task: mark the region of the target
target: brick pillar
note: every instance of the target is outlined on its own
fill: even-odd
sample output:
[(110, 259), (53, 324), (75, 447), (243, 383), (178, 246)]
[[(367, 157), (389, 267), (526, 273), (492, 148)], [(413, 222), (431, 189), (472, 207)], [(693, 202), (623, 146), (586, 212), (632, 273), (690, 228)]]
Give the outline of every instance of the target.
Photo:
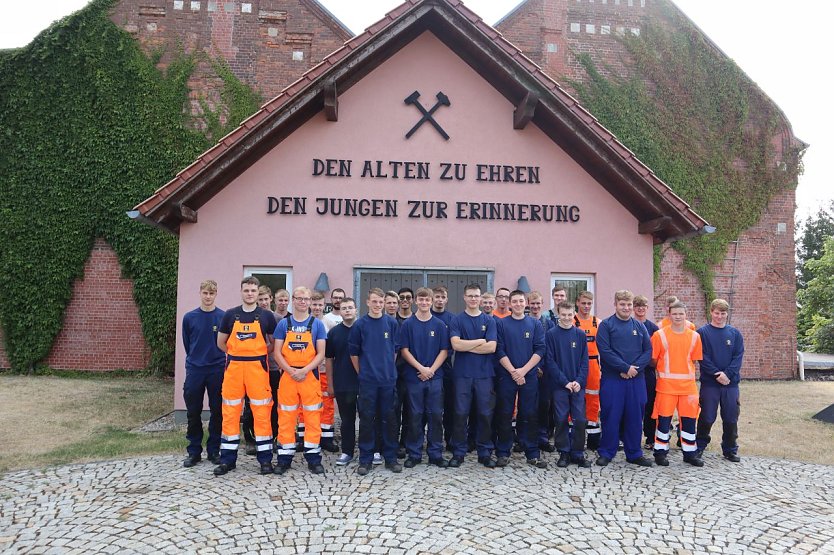
[(122, 277), (120, 264), (114, 250), (102, 239), (97, 239), (85, 265), (83, 277), (74, 284), (72, 297), (65, 311), (63, 327), (59, 333), (44, 363), (55, 369), (90, 370), (104, 371), (117, 369), (132, 370), (144, 369), (149, 362), (150, 350), (143, 337), (138, 310), (133, 298), (133, 285), (131, 280)]

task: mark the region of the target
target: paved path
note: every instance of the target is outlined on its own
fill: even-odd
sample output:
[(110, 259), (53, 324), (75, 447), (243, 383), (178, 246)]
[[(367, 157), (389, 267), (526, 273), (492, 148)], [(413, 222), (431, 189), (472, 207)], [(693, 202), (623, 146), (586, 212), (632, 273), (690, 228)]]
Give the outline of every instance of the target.
[(834, 553), (834, 467), (750, 458), (737, 465), (707, 454), (705, 468), (698, 469), (682, 464), (679, 452), (672, 452), (671, 467), (644, 469), (625, 464), (620, 457), (607, 467), (534, 470), (516, 455), (506, 469), (487, 470), (470, 459), (458, 470), (419, 466), (396, 475), (378, 466), (366, 478), (355, 475), (356, 465), (332, 468), (327, 460), (327, 476), (312, 476), (299, 461), (285, 476), (258, 476), (254, 459), (243, 456), (237, 471), (216, 479), (206, 461), (192, 469), (181, 468), (179, 456), (159, 456), (9, 473), (0, 480), (0, 552), (39, 553), (141, 552), (146, 553), (306, 553), (323, 552), (396, 553), (708, 553)]

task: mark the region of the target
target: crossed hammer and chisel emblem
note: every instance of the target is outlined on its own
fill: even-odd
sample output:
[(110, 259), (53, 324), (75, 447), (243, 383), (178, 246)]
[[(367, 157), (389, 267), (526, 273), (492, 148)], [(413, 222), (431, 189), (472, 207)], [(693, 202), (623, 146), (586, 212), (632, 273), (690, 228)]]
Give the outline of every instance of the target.
[(419, 101), (420, 93), (416, 90), (403, 100), (407, 104), (415, 105), (422, 114), (421, 119), (410, 129), (406, 135), (406, 139), (410, 138), (424, 123), (428, 122), (438, 131), (445, 140), (449, 140), (450, 137), (434, 118), (434, 113), (442, 106), (450, 106), (450, 99), (442, 92), (437, 92), (436, 97), (437, 101), (431, 109), (427, 110)]

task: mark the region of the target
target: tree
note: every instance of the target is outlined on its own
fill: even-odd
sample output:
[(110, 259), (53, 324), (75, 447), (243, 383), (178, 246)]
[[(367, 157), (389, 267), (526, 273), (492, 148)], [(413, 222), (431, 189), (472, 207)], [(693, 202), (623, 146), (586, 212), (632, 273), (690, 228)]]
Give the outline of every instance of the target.
[(810, 271), (805, 267), (808, 261), (820, 258), (823, 252), (823, 246), (827, 238), (834, 236), (834, 200), (829, 205), (820, 209), (815, 217), (810, 217), (801, 224), (802, 232), (796, 243), (797, 269), (797, 290), (804, 289), (810, 279)]
[(799, 338), (801, 346), (809, 348), (812, 352), (834, 353), (834, 237), (830, 237), (824, 242), (822, 255), (817, 259), (808, 261), (805, 265), (810, 278), (806, 287), (798, 292), (798, 299), (801, 306), (798, 315), (799, 321), (806, 324), (806, 328)]

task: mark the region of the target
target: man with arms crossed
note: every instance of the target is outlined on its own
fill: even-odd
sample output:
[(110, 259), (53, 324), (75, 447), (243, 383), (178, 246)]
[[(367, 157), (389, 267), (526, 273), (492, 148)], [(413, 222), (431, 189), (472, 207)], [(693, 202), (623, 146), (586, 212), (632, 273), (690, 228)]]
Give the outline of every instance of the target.
[(325, 354), (326, 344), (326, 331), (321, 321), (307, 311), (313, 298), (310, 290), (304, 286), (293, 289), (293, 314), (279, 322), (275, 332), (275, 345), (276, 360), (283, 371), (278, 391), (279, 409), (278, 418), (279, 422), (277, 466), (273, 472), (283, 475), (290, 467), (296, 451), (296, 440), (295, 433), (299, 410), (304, 414), (304, 457), (312, 474), (324, 474), (324, 469), (321, 463), (321, 426), (322, 396), (318, 373)]
[(496, 321), (497, 335), (497, 345), (495, 353), (497, 377), (495, 381), (497, 404), (495, 421), (497, 426), (496, 466), (502, 467), (508, 465), (513, 442), (512, 417), (517, 395), (518, 399), (517, 423), (519, 434), (519, 442), (524, 450), (528, 463), (538, 468), (546, 468), (547, 463), (541, 459), (537, 436), (537, 417), (539, 386), (538, 367), (545, 353), (544, 331), (540, 321), (524, 314), (526, 303), (525, 294), (517, 289), (510, 294), (511, 316)]
[[(583, 468), (591, 466), (584, 456), (586, 419), (584, 390), (587, 378), (588, 365), (587, 344), (586, 337), (583, 331), (574, 325), (574, 307), (566, 301), (562, 301), (555, 307), (559, 317), (557, 326), (548, 330), (545, 337), (546, 349), (545, 376), (542, 394), (549, 394), (553, 401), (556, 422), (555, 445), (560, 454), (557, 466), (563, 468), (572, 462)], [(573, 423), (573, 442), (569, 442), (569, 417)]]
[(187, 450), (188, 455), (182, 465), (187, 468), (192, 467), (201, 461), (203, 431), (202, 420), (203, 399), (207, 392), (210, 414), (206, 450), (208, 460), (215, 464), (220, 464), (221, 406), (221, 392), (225, 362), (225, 353), (218, 348), (217, 343), (218, 330), (225, 312), (216, 307), (217, 283), (212, 280), (206, 280), (200, 284), (201, 306), (185, 314), (182, 324), (182, 338), (186, 355), (186, 373), (183, 389), (183, 393), (187, 414), (187, 425), (186, 438), (189, 443)]
[(429, 464), (445, 468), (449, 463), (442, 458), (443, 444), (442, 422), (443, 400), (443, 363), (446, 359), (450, 348), (448, 327), (442, 321), (431, 315), (432, 291), (422, 286), (416, 293), (417, 312), (401, 324), (398, 337), (401, 357), (408, 365), (400, 377), (405, 385), (405, 401), (410, 419), (406, 434), (407, 458), (403, 466), (412, 468), (421, 462), (424, 437), (424, 419), (428, 425), (427, 451)]
[(644, 325), (632, 317), (634, 295), (630, 291), (620, 290), (615, 293), (615, 314), (600, 322), (596, 338), (599, 350), (602, 373), (600, 392), (602, 431), (596, 464), (605, 467), (615, 457), (622, 434), (622, 439), (627, 462), (641, 466), (652, 466), (652, 462), (644, 456), (641, 447), (642, 419), (646, 401), (646, 392), (643, 371), (652, 358), (652, 344)]
[(227, 354), (222, 390), (223, 416), (220, 463), (213, 471), (216, 476), (224, 475), (236, 467), (237, 453), (240, 440), (240, 418), (244, 396), (249, 396), (253, 414), (257, 456), (261, 474), (272, 474), (272, 431), (270, 423), (270, 412), (272, 401), (268, 372), (268, 354), (272, 347), (270, 338), (276, 327), (275, 317), (271, 311), (261, 309), (257, 304), (259, 281), (253, 275), (243, 279), (241, 283), (242, 305), (229, 310), (225, 313), (221, 322), (217, 339), (217, 347)]
[(669, 307), (670, 325), (657, 331), (651, 338), (653, 353), (652, 358), (657, 370), (657, 389), (654, 412), (657, 422), (655, 437), (654, 454), (655, 462), (661, 466), (668, 466), (668, 460), (671, 420), (676, 408), (680, 418), (680, 436), (684, 462), (700, 468), (704, 463), (697, 451), (696, 438), (696, 420), (699, 408), (698, 391), (696, 381), (695, 363), (703, 358), (701, 340), (698, 333), (688, 328), (687, 323), (685, 305), (678, 300)]
[(477, 413), (477, 442), (478, 462), (489, 468), (495, 468), (496, 462), (492, 457), (492, 421), (495, 404), (493, 354), (497, 346), (496, 319), (480, 312), (480, 287), (475, 284), (465, 286), (464, 293), (466, 309), (453, 319), (450, 329), (451, 345), (456, 352), (453, 373), (455, 397), (454, 401), (454, 421), (452, 438), (453, 456), (448, 466), (455, 468), (462, 465), (467, 449), (467, 425), (474, 425), (469, 421), (470, 411), (474, 403)]
[(725, 459), (732, 462), (739, 462), (737, 439), (738, 433), (740, 372), (744, 353), (743, 337), (737, 329), (727, 324), (729, 305), (725, 299), (716, 299), (710, 305), (711, 322), (698, 330), (703, 346), (703, 358), (700, 368), (701, 381), (700, 400), (701, 413), (697, 425), (697, 442), (698, 452), (703, 453), (710, 441), (710, 432), (720, 406), (723, 427), (722, 450)]
[(396, 398), (397, 371), (395, 367), (397, 322), (394, 318), (384, 313), (385, 294), (380, 288), (371, 288), (368, 294), (367, 303), (369, 311), (352, 326), (349, 338), (349, 351), (354, 368), (358, 374), (360, 391), (359, 398), (360, 423), (359, 430), (359, 460), (358, 475), (366, 475), (371, 471), (376, 443), (376, 429), (378, 425), (382, 427), (382, 451), (386, 468), (396, 473), (402, 472), (402, 467), (397, 461), (397, 443), (394, 433), (394, 406)]
[(335, 464), (342, 466), (346, 465), (354, 459), (354, 455), (356, 443), (356, 426), (357, 406), (359, 391), (359, 384), (357, 375), (350, 358), (348, 343), (350, 331), (356, 319), (356, 307), (355, 300), (351, 298), (345, 298), (340, 301), (340, 313), (342, 317), (342, 322), (331, 329), (327, 336), (326, 351), (326, 368), (328, 388), (335, 397), (339, 412), (341, 423), (341, 454)]

